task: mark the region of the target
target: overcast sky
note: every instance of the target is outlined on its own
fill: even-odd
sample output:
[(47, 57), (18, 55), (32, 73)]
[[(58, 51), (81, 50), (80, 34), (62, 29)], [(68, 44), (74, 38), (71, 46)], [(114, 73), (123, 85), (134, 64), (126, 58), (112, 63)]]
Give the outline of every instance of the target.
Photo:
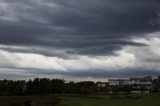
[(151, 75), (156, 76), (160, 73), (160, 0), (0, 0), (0, 79), (7, 78), (14, 78), (21, 79), (36, 77), (62, 78), (75, 80), (94, 79), (103, 79), (111, 77), (127, 77)]

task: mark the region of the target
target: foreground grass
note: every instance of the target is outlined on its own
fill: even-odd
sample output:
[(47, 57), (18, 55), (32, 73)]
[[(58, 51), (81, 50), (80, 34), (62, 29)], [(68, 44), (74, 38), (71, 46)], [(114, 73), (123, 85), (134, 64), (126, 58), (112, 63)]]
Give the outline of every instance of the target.
[(119, 95), (101, 96), (22, 96), (20, 97), (16, 96), (12, 96), (8, 97), (6, 96), (0, 97), (0, 106), (160, 106), (160, 94), (135, 94), (133, 95)]
[(59, 106), (60, 100), (59, 98), (52, 96), (3, 96), (1, 97), (0, 98), (0, 106)]
[(104, 97), (106, 96), (96, 97), (63, 97), (61, 102), (63, 105), (64, 106), (160, 106), (160, 94), (137, 94), (135, 95), (115, 95)]

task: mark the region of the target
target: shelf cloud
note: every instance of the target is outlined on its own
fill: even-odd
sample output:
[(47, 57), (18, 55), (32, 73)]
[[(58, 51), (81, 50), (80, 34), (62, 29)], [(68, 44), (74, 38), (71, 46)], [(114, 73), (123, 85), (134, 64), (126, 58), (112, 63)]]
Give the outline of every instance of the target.
[(87, 77), (101, 78), (108, 77), (122, 77), (150, 75), (157, 75), (160, 71), (160, 57), (159, 53), (160, 39), (160, 2), (157, 0), (148, 1), (144, 0), (92, 0), (44, 0), (1, 0), (0, 3), (0, 72), (3, 77), (10, 78), (29, 76), (35, 77), (39, 76), (60, 75), (66, 77), (78, 77), (76, 78)]

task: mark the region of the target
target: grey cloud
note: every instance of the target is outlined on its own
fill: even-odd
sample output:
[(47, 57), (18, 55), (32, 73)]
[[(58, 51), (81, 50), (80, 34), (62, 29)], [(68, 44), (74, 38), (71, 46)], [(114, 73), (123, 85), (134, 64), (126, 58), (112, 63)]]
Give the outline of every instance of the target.
[(124, 0), (120, 1), (116, 0), (94, 0), (90, 1), (82, 0), (44, 0), (46, 1), (40, 0), (4, 0), (0, 2), (0, 3), (4, 3), (11, 7), (8, 11), (13, 14), (8, 14), (5, 10), (1, 10), (1, 17), (7, 17), (14, 18), (18, 19), (14, 21), (4, 20), (0, 19), (0, 43), (8, 45), (33, 46), (44, 46), (53, 48), (68, 49), (72, 49), (68, 53), (82, 54), (87, 55), (92, 55), (112, 54), (116, 50), (120, 50), (123, 46), (127, 45), (136, 46), (141, 46), (144, 44), (135, 43), (131, 41), (131, 38), (142, 34), (142, 38), (145, 33), (153, 32), (159, 30), (159, 25), (151, 25), (149, 21), (156, 19), (157, 16), (155, 12), (159, 9), (160, 2), (157, 0), (150, 1), (142, 0), (141, 1), (137, 0)]
[[(103, 71), (101, 70), (102, 71), (95, 70), (89, 71), (91, 70), (74, 71), (70, 71), (64, 72), (66, 71), (53, 70), (49, 70), (33, 69), (21, 69), (15, 68), (15, 70), (19, 70), (19, 72), (20, 73), (16, 74), (18, 72), (14, 73), (10, 73), (12, 74), (6, 73), (7, 74), (3, 73), (5, 75), (7, 75), (2, 77), (12, 76), (13, 75), (18, 77), (19, 76), (23, 76), (21, 75), (26, 76), (24, 75), (33, 76), (49, 76), (53, 75), (54, 76), (59, 76), (57, 75), (61, 76), (74, 77), (84, 78), (88, 77), (97, 78), (111, 78), (109, 77), (113, 78), (128, 77), (145, 76), (149, 76), (148, 75), (152, 76), (156, 76), (160, 74), (160, 72), (155, 70), (150, 70), (138, 69), (134, 68), (136, 69), (128, 69), (116, 71), (110, 70)], [(20, 72), (20, 70), (23, 70), (23, 72)]]

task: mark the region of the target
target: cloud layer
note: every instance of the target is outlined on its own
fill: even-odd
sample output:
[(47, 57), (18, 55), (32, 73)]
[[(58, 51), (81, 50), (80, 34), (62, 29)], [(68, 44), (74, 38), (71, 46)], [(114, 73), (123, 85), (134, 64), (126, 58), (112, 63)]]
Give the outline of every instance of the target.
[[(115, 76), (145, 75), (149, 73), (154, 75), (158, 73), (160, 68), (159, 60), (160, 56), (158, 50), (160, 43), (159, 33), (160, 29), (160, 2), (157, 0), (148, 1), (144, 0), (138, 1), (140, 0), (93, 0), (91, 1), (81, 0), (18, 0), (0, 0), (0, 59), (0, 66), (3, 74), (9, 72), (13, 75), (11, 72), (25, 74), (43, 75), (48, 74), (70, 76), (100, 77)], [(14, 71), (7, 71), (8, 69)], [(20, 71), (15, 72), (16, 69)]]

